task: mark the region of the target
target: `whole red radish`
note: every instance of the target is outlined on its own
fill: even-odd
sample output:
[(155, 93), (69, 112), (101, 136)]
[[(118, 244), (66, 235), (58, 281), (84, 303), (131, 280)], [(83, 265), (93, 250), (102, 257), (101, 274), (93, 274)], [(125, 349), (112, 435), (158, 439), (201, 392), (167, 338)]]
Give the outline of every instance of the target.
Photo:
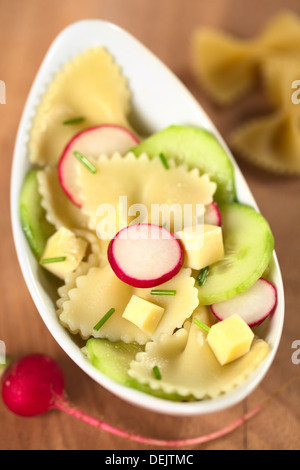
[(29, 417), (45, 413), (55, 407), (56, 397), (60, 397), (64, 394), (65, 381), (63, 372), (58, 364), (51, 358), (41, 354), (33, 354), (24, 357), (11, 363), (5, 371), (2, 377), (2, 397), (4, 402), (9, 409), (16, 414)]

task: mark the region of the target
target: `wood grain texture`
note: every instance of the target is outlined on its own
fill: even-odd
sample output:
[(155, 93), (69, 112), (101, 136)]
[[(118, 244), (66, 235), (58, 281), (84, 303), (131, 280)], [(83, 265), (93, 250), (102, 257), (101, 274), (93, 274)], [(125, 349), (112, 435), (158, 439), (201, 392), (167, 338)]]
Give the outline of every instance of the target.
[[(221, 109), (214, 105), (195, 82), (190, 68), (189, 51), (191, 32), (201, 25), (215, 26), (245, 38), (255, 35), (270, 16), (284, 8), (300, 13), (299, 0), (257, 0), (150, 0), (54, 0), (50, 1), (32, 0), (0, 0), (0, 79), (6, 82), (6, 105), (0, 105), (0, 215), (1, 238), (0, 251), (1, 262), (0, 281), (0, 339), (4, 341), (8, 352), (15, 356), (36, 352), (48, 353), (60, 362), (66, 374), (68, 392), (71, 400), (86, 412), (121, 428), (153, 437), (179, 439), (208, 433), (228, 424), (265, 399), (292, 376), (299, 373), (300, 367), (291, 363), (292, 342), (300, 337), (299, 290), (300, 251), (299, 247), (300, 179), (274, 176), (252, 167), (235, 155), (261, 210), (269, 221), (275, 236), (276, 248), (284, 280), (286, 300), (286, 317), (282, 339), (276, 359), (261, 385), (242, 403), (226, 411), (209, 416), (190, 418), (176, 418), (140, 410), (113, 396), (90, 379), (68, 358), (54, 340), (43, 323), (31, 299), (20, 271), (13, 244), (10, 222), (9, 204), (10, 174), (15, 137), (26, 97), (39, 66), (51, 42), (64, 27), (80, 19), (97, 18), (110, 21), (122, 27), (138, 38), (170, 67), (192, 92), (210, 116), (226, 140), (235, 125), (255, 112), (262, 112), (264, 100), (261, 90), (257, 90), (233, 106)], [(0, 450), (134, 450), (151, 448), (130, 442), (96, 430), (60, 412), (53, 412), (34, 418), (27, 419), (12, 415), (0, 401)], [(245, 449), (286, 450), (300, 448), (300, 384), (298, 380), (252, 420), (226, 437), (195, 448), (200, 450), (241, 450)]]

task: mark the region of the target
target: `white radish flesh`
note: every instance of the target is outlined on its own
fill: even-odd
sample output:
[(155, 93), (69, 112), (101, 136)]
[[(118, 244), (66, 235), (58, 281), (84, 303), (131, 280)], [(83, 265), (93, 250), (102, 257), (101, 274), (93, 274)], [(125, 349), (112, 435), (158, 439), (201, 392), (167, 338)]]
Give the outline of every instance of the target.
[(101, 154), (105, 154), (109, 156), (116, 152), (123, 154), (127, 152), (132, 148), (139, 143), (139, 139), (127, 129), (120, 126), (107, 124), (86, 129), (75, 135), (65, 148), (58, 165), (58, 175), (61, 186), (65, 193), (73, 203), (79, 207), (83, 206), (79, 196), (79, 189), (76, 184), (76, 166), (81, 164), (74, 155), (75, 150), (88, 159), (90, 158), (97, 159)]
[(165, 228), (160, 226), (148, 224), (140, 224), (127, 227), (119, 232), (111, 241), (108, 248), (108, 259), (111, 266), (116, 275), (124, 282), (134, 287), (143, 288), (155, 287), (169, 280), (179, 272), (183, 262), (183, 250), (181, 245), (174, 235)]
[(255, 284), (246, 291), (233, 298), (213, 304), (210, 306), (212, 313), (221, 321), (236, 313), (251, 327), (258, 325), (264, 321), (275, 309), (277, 302), (277, 291), (275, 286), (264, 278), (259, 278)]
[(204, 221), (205, 224), (212, 225), (221, 226), (221, 215), (218, 207), (216, 203), (214, 201), (205, 208)]

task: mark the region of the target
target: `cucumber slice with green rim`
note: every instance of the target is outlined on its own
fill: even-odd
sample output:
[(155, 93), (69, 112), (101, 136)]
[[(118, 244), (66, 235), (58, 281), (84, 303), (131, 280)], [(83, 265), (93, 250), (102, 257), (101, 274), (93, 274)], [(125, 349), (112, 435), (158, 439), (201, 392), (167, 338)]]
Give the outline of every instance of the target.
[(39, 170), (29, 170), (25, 178), (20, 194), (19, 207), (21, 224), (25, 235), (31, 249), (36, 258), (39, 260), (43, 253), (47, 240), (55, 231), (54, 227), (46, 220), (45, 211), (41, 205), (41, 198), (38, 189), (38, 181), (37, 176)]
[(269, 225), (265, 218), (252, 207), (238, 203), (228, 203), (219, 207), (221, 213), (223, 236), (225, 255), (222, 260), (210, 266), (209, 272), (204, 285), (198, 288), (200, 305), (210, 305), (233, 297), (247, 290), (260, 278), (270, 262), (274, 247), (274, 239)]
[(174, 401), (186, 401), (193, 398), (183, 397), (175, 393), (169, 394), (159, 390), (152, 390), (148, 385), (139, 383), (138, 381), (130, 377), (127, 371), (128, 371), (130, 362), (135, 359), (136, 354), (141, 351), (144, 351), (144, 347), (134, 343), (125, 343), (121, 341), (113, 342), (106, 339), (98, 338), (89, 338), (85, 346), (88, 357), (93, 366), (116, 382), (128, 387), (133, 388), (148, 394), (161, 398)]
[(198, 168), (201, 173), (205, 173), (209, 175), (212, 181), (217, 182), (217, 189), (213, 199), (218, 203), (232, 202), (236, 200), (236, 196), (234, 176), (234, 169), (231, 161), (223, 148), (214, 136), (208, 130), (185, 126), (173, 125), (147, 138), (131, 150), (137, 156), (144, 152), (151, 158), (152, 158), (162, 153), (167, 159), (172, 158), (178, 163), (185, 163), (191, 168)]

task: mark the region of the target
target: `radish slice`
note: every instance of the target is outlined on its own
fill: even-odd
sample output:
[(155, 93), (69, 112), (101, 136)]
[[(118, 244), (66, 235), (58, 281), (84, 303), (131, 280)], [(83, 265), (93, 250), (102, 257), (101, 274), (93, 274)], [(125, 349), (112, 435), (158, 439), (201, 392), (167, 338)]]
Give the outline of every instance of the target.
[(214, 202), (213, 202), (207, 206), (205, 211), (204, 218), (204, 223), (210, 225), (222, 226), (221, 225), (221, 215), (218, 207), (216, 203)]
[(157, 286), (169, 280), (178, 273), (183, 263), (183, 249), (178, 239), (170, 232), (165, 228), (157, 225), (145, 224), (136, 224), (122, 229), (118, 233), (111, 241), (108, 248), (108, 260), (113, 270), (119, 279), (128, 284), (134, 287), (143, 288), (148, 288)]
[(217, 319), (221, 321), (236, 313), (251, 327), (258, 325), (264, 321), (275, 309), (277, 302), (277, 291), (274, 285), (272, 284), (264, 278), (259, 278), (255, 284), (246, 291), (233, 298), (213, 304), (210, 307), (212, 312), (216, 317)]
[(109, 156), (116, 152), (123, 154), (139, 143), (138, 138), (128, 130), (120, 126), (114, 125), (102, 125), (90, 128), (82, 131), (74, 136), (65, 148), (58, 165), (58, 176), (61, 186), (65, 193), (73, 203), (79, 207), (83, 206), (79, 196), (79, 189), (76, 184), (76, 165), (80, 164), (74, 155), (74, 151), (78, 151), (87, 158), (97, 158), (101, 154), (105, 154)]

